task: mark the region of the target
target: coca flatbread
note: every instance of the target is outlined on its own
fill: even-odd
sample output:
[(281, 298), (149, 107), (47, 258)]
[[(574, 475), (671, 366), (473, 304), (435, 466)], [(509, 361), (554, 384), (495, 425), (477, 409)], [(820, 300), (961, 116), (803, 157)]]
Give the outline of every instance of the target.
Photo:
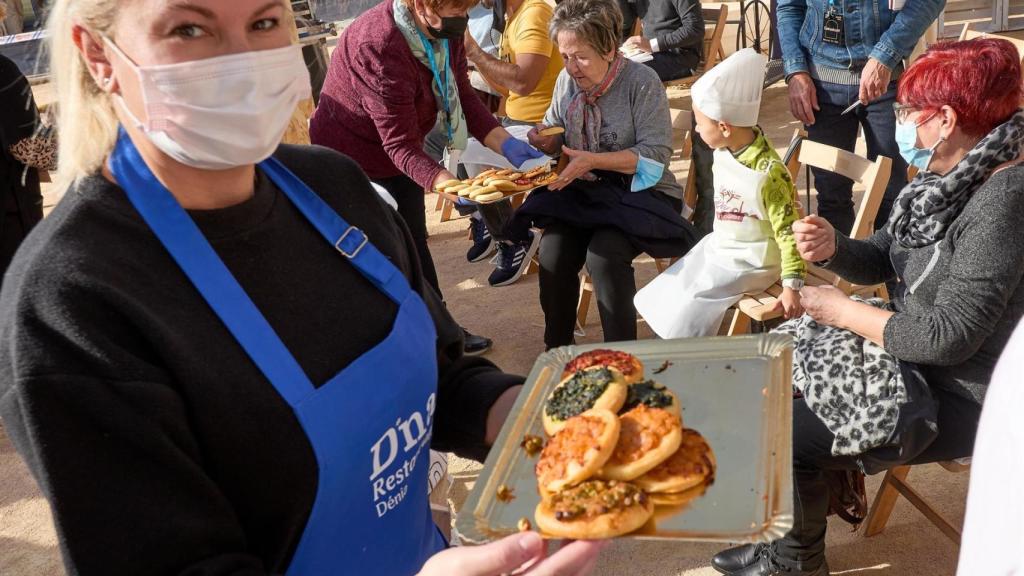
[(705, 484), (714, 478), (716, 459), (710, 446), (700, 433), (692, 429), (684, 429), (681, 434), (682, 440), (676, 452), (659, 465), (634, 481), (650, 493), (680, 493)]
[(616, 447), (612, 456), (601, 470), (600, 475), (604, 478), (625, 481), (632, 480), (644, 474), (662, 463), (677, 451), (682, 441), (681, 423), (678, 417), (666, 410), (659, 408), (651, 408), (643, 404), (640, 404), (620, 417), (621, 429)]
[(627, 389), (621, 372), (612, 367), (597, 366), (572, 373), (558, 384), (549, 396), (544, 405), (542, 416), (544, 428), (547, 434), (552, 435), (559, 431), (567, 419), (594, 408), (601, 408), (615, 413), (622, 407), (627, 395)]
[(535, 510), (535, 520), (542, 531), (553, 536), (572, 539), (596, 539), (616, 537), (640, 529), (654, 514), (654, 506), (643, 490), (630, 483), (592, 479), (553, 495), (546, 500), (542, 500)]
[(616, 446), (621, 423), (612, 411), (600, 409), (594, 409), (569, 419), (558, 433), (553, 436), (544, 447), (535, 466), (538, 485), (542, 493), (553, 493), (583, 481), (591, 477), (608, 461)]
[(624, 352), (607, 349), (595, 349), (578, 355), (565, 365), (563, 372), (563, 378), (583, 369), (598, 366), (606, 366), (614, 368), (622, 374), (625, 382), (631, 384), (641, 381), (644, 375), (644, 367), (640, 360), (634, 356)]

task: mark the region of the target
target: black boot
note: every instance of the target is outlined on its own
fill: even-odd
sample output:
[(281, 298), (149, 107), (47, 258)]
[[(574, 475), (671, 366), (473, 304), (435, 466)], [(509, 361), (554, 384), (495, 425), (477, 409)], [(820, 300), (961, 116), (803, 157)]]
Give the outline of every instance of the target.
[(482, 354), (488, 351), (492, 345), (492, 340), (488, 338), (472, 334), (463, 328), (464, 340), (464, 354), (468, 356), (474, 356)]
[(826, 561), (822, 560), (821, 564), (814, 569), (792, 568), (782, 564), (776, 554), (774, 547), (769, 545), (759, 549), (754, 562), (745, 567), (729, 573), (729, 576), (829, 576), (830, 572)]
[(717, 554), (713, 557), (711, 562), (714, 569), (723, 574), (729, 574), (755, 563), (762, 548), (769, 546), (763, 543), (749, 544), (728, 549)]

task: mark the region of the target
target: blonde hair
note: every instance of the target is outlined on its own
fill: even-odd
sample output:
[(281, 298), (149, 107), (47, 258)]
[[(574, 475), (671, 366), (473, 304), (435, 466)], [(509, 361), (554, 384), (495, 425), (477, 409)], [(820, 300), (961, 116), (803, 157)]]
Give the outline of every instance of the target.
[(55, 184), (58, 190), (65, 190), (78, 178), (98, 170), (115, 145), (118, 129), (118, 119), (114, 111), (110, 97), (94, 81), (73, 39), (72, 32), (76, 22), (92, 32), (108, 36), (112, 35), (118, 0), (56, 0), (51, 7), (48, 21), (50, 66), (51, 78), (55, 85), (57, 98), (58, 166)]

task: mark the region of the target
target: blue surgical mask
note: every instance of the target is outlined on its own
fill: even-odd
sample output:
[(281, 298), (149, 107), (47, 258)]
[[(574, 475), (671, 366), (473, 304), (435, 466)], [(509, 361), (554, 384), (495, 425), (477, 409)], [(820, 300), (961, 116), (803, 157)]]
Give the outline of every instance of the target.
[(659, 182), (665, 169), (665, 165), (659, 162), (646, 158), (639, 155), (635, 173), (631, 183), (630, 190), (633, 192), (649, 189)]
[(895, 139), (901, 155), (909, 165), (917, 167), (922, 172), (927, 170), (935, 150), (946, 138), (941, 137), (930, 147), (925, 149), (916, 147), (918, 124), (911, 122), (897, 122), (895, 126)]

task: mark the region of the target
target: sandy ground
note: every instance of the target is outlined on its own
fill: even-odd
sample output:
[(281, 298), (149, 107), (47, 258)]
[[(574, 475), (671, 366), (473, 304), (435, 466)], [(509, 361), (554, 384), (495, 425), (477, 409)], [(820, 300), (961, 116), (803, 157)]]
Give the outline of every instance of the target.
[[(543, 319), (537, 298), (537, 275), (527, 276), (515, 285), (496, 289), (488, 287), (486, 279), (492, 268), (486, 263), (468, 264), (463, 256), (468, 245), (465, 219), (439, 224), (432, 197), (428, 198), (427, 219), (430, 224), (431, 246), (444, 291), (454, 316), (470, 330), (494, 338), (495, 347), (488, 357), (509, 372), (527, 374), (537, 355), (543, 351), (542, 336)], [(828, 557), (834, 574), (930, 576), (953, 575), (958, 549), (904, 499), (899, 500), (885, 534), (868, 540), (841, 522), (832, 522), (828, 537)], [(45, 576), (62, 574), (56, 537), (47, 504), (25, 466), (0, 427), (0, 576)], [(602, 553), (598, 575), (715, 575), (707, 561), (722, 545), (647, 541), (620, 539)], [(921, 494), (957, 526), (962, 522), (968, 475), (952, 474), (934, 465), (916, 467), (909, 477)], [(761, 124), (781, 154), (797, 124), (789, 115), (785, 86), (777, 85), (767, 89), (762, 106)], [(596, 308), (593, 304), (583, 342), (602, 341)], [(637, 282), (640, 286), (656, 274), (651, 260), (638, 260)], [(451, 472), (466, 476), (479, 466), (474, 463), (453, 458)], [(688, 162), (676, 160), (671, 167), (680, 179), (685, 178)], [(688, 94), (673, 93), (673, 106), (689, 108)], [(868, 492), (871, 497), (881, 479), (881, 475), (868, 479)], [(640, 338), (651, 338), (650, 331), (641, 324)]]

